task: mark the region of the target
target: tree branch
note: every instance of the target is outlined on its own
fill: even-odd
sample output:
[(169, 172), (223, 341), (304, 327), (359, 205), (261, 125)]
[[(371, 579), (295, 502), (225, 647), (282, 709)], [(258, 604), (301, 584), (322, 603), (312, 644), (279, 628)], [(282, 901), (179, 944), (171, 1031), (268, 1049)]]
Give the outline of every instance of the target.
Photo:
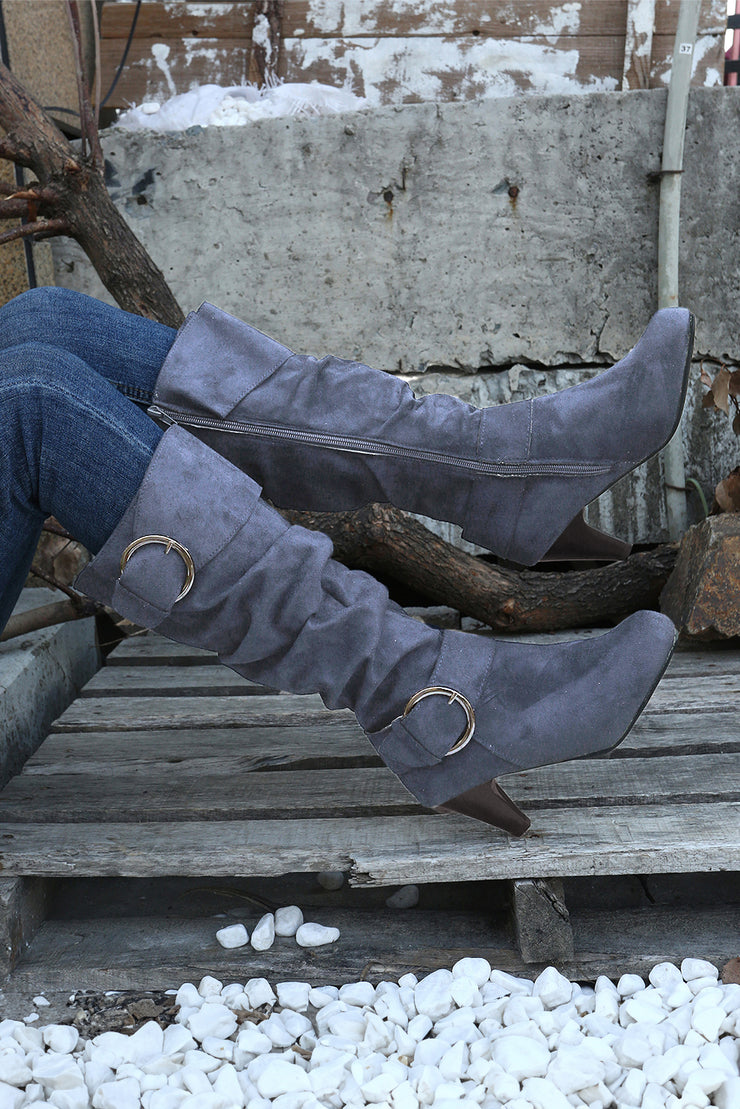
[(620, 620), (637, 609), (656, 607), (661, 589), (666, 582), (678, 554), (676, 545), (663, 545), (652, 551), (636, 553), (626, 560), (595, 568), (564, 573), (508, 569), (464, 552), (440, 539), (414, 518), (392, 506), (373, 504), (353, 512), (329, 513), (283, 512), (290, 521), (328, 533), (335, 545), (335, 557), (350, 566), (397, 581), (438, 604), (448, 605), (500, 631), (551, 631)]
[(0, 245), (25, 237), (34, 236), (45, 238), (65, 233), (70, 230), (70, 225), (66, 219), (52, 219), (41, 223), (35, 221), (5, 232), (0, 233)]
[(76, 604), (68, 599), (35, 608), (22, 613), (11, 616), (0, 636), (0, 643), (46, 627), (73, 620), (85, 618), (94, 615), (102, 607), (91, 601), (81, 600)]

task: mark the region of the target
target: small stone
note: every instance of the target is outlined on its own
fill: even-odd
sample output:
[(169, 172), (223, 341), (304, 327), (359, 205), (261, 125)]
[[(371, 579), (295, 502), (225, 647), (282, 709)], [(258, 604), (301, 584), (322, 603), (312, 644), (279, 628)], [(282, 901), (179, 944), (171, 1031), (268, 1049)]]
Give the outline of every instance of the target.
[(723, 1008), (706, 1006), (695, 1010), (691, 1019), (691, 1027), (709, 1042), (717, 1041), (720, 1030), (726, 1015)]
[(22, 1020), (27, 1024), (31, 1024), (39, 1020), (39, 1014), (34, 1012), (27, 1015)]
[(191, 1015), (188, 1021), (188, 1026), (196, 1040), (201, 1041), (206, 1037), (211, 1036), (222, 1038), (229, 1038), (237, 1028), (237, 1018), (231, 1010), (220, 1002), (206, 1001), (200, 1009)]
[(310, 984), (306, 982), (289, 981), (277, 983), (276, 987), (278, 1003), (283, 1007), (299, 1012), (304, 1012), (308, 1007), (311, 988)]
[(278, 1058), (270, 1058), (269, 1063), (257, 1078), (255, 1083), (261, 1096), (270, 1099), (275, 1098), (282, 1094), (303, 1091), (310, 1091), (311, 1087), (308, 1075), (301, 1067)]
[(528, 1037), (514, 1034), (508, 1034), (494, 1040), (491, 1051), (492, 1059), (500, 1065), (510, 1075), (518, 1080), (530, 1077), (545, 1077), (550, 1059), (550, 1054), (546, 1046)]
[(273, 1044), (270, 1038), (259, 1031), (259, 1027), (249, 1022), (247, 1022), (241, 1026), (237, 1037), (236, 1044), (237, 1049), (251, 1054), (258, 1055), (269, 1053), (272, 1049)]
[(645, 989), (645, 983), (639, 975), (633, 974), (625, 974), (620, 977), (616, 989), (622, 998), (630, 997), (636, 993)]
[(249, 941), (249, 935), (245, 926), (240, 923), (239, 923), (222, 928), (216, 932), (216, 939), (221, 946), (226, 949), (235, 949), (245, 946)]
[(275, 913), (275, 932), (276, 936), (287, 937), (293, 937), (304, 920), (302, 911), (298, 906), (292, 905), (278, 908)]
[(269, 982), (264, 978), (253, 978), (248, 981), (245, 986), (245, 992), (248, 998), (251, 1009), (257, 1009), (264, 1005), (272, 1005), (276, 1002), (277, 998)]
[(557, 971), (553, 966), (544, 969), (533, 983), (533, 996), (539, 996), (546, 1008), (553, 1009), (570, 1001), (573, 988), (569, 980)]
[(299, 927), (296, 933), (296, 941), (299, 946), (308, 948), (321, 946), (335, 942), (340, 938), (340, 932), (338, 928), (325, 926), (315, 923), (308, 922)]
[(205, 999), (214, 997), (220, 995), (223, 986), (222, 982), (215, 978), (207, 975), (202, 978), (198, 988), (198, 992), (201, 997)]
[(39, 1083), (48, 1091), (71, 1089), (85, 1084), (82, 1072), (76, 1061), (67, 1055), (45, 1054), (35, 1058), (32, 1063), (32, 1072), (35, 1082)]
[(0, 1052), (0, 1083), (16, 1087), (27, 1086), (32, 1080), (32, 1074), (23, 1054), (17, 1051)]
[(485, 958), (471, 957), (464, 957), (456, 962), (452, 968), (453, 979), (462, 977), (471, 979), (479, 988), (484, 985), (488, 981), (491, 974), (491, 967), (489, 962)]
[(537, 1077), (525, 1078), (522, 1084), (522, 1094), (532, 1105), (534, 1109), (571, 1109), (571, 1104), (565, 1095), (560, 1091), (556, 1085), (547, 1078)]
[(71, 1053), (76, 1047), (79, 1039), (79, 1035), (76, 1029), (70, 1025), (61, 1025), (53, 1024), (45, 1027), (42, 1032), (43, 1040), (45, 1044), (51, 1051), (63, 1054)]
[(184, 983), (177, 991), (175, 997), (175, 1003), (181, 1008), (199, 1007), (202, 1003), (204, 998), (193, 983)]
[(124, 1079), (102, 1084), (93, 1095), (92, 1102), (94, 1109), (139, 1109), (140, 1103), (140, 1087), (138, 1081), (133, 1076)]
[(317, 988), (312, 988), (309, 993), (309, 1000), (311, 1005), (318, 1009), (320, 1009), (334, 1000), (338, 995), (338, 989), (335, 987), (319, 987)]
[(42, 995), (38, 995), (32, 999), (34, 1006), (39, 1007), (47, 1007), (51, 1004), (47, 998)]
[(427, 1015), (434, 1021), (449, 1014), (455, 1006), (451, 991), (453, 976), (451, 971), (444, 969), (440, 969), (429, 974), (419, 982), (414, 991), (414, 999), (418, 1013)]
[(259, 921), (252, 933), (251, 940), (251, 944), (255, 951), (265, 951), (272, 947), (275, 936), (275, 928), (274, 915), (271, 913), (266, 913)]
[(419, 901), (420, 893), (418, 885), (405, 885), (399, 889), (393, 894), (386, 899), (386, 906), (395, 909), (408, 909), (417, 905)]
[(376, 990), (372, 983), (365, 980), (346, 984), (340, 987), (338, 995), (339, 1000), (348, 1005), (361, 1007), (365, 1005), (369, 1006), (374, 1003), (376, 996)]
[(713, 978), (716, 982), (719, 976), (718, 969), (711, 963), (706, 960), (691, 958), (685, 958), (681, 964), (681, 974), (686, 982), (705, 977)]
[(344, 873), (340, 871), (322, 871), (317, 874), (317, 882), (326, 890), (332, 891), (340, 889), (344, 885), (345, 879)]

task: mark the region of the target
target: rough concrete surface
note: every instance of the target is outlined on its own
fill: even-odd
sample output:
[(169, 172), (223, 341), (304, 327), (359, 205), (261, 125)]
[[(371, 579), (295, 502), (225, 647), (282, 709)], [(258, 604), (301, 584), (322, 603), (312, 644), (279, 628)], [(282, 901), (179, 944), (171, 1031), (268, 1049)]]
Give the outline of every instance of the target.
[[(98, 652), (95, 642), (94, 619), (87, 618), (39, 630), (0, 644), (0, 788), (18, 771), (43, 740), (52, 721), (68, 706), (99, 666)], [(45, 589), (24, 589), (14, 611), (19, 612), (64, 598), (58, 591)]]
[[(416, 378), (415, 387), (435, 386), (482, 403), (522, 395), (554, 380), (546, 368), (559, 368), (558, 388), (622, 356), (635, 343), (656, 305), (657, 214), (665, 93), (660, 90), (403, 106), (314, 119), (278, 118), (239, 128), (212, 128), (177, 134), (107, 132), (104, 141), (111, 192), (187, 310), (207, 298), (301, 351), (338, 354)], [(696, 355), (740, 362), (734, 299), (740, 268), (740, 203), (735, 185), (740, 153), (727, 139), (740, 125), (740, 93), (734, 89), (698, 89), (691, 93), (682, 204), (681, 298), (698, 316)], [(689, 471), (708, 489), (736, 463), (737, 443), (720, 415), (700, 412), (696, 387), (684, 427)], [(624, 491), (607, 498), (594, 516), (633, 540), (664, 537), (662, 500), (655, 463), (652, 474), (639, 473)], [(88, 260), (70, 240), (54, 241), (58, 283), (105, 296)]]

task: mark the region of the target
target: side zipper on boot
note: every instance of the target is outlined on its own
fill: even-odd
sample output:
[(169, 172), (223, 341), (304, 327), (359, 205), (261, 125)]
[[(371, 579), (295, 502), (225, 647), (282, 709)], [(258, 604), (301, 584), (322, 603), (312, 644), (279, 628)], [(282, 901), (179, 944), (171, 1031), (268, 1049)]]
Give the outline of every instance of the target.
[(610, 471), (613, 466), (571, 462), (516, 463), (492, 462), (462, 457), (454, 457), (443, 453), (379, 442), (371, 440), (313, 432), (276, 425), (237, 422), (184, 413), (152, 404), (146, 411), (149, 416), (170, 426), (174, 425), (209, 429), (231, 434), (238, 434), (285, 440), (342, 452), (374, 456), (384, 456), (408, 458), (419, 461), (452, 466), (482, 474), (504, 478), (513, 478), (542, 475), (572, 476), (604, 474)]

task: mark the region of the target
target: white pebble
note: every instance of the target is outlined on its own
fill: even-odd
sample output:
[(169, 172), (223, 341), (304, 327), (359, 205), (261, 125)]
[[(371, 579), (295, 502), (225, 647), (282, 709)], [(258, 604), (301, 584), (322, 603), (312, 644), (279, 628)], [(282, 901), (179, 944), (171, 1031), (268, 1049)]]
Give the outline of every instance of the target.
[(79, 1039), (79, 1035), (76, 1029), (70, 1025), (61, 1025), (53, 1024), (45, 1027), (42, 1032), (43, 1040), (45, 1044), (51, 1051), (63, 1054), (71, 1053), (77, 1045)]
[(321, 946), (335, 942), (340, 938), (340, 932), (338, 928), (325, 926), (315, 923), (308, 922), (299, 927), (296, 933), (296, 941), (300, 947), (314, 947)]
[(492, 969), (489, 962), (485, 958), (471, 957), (464, 957), (456, 962), (452, 968), (452, 974), (454, 978), (464, 977), (472, 979), (479, 988), (488, 982)]
[(249, 941), (249, 935), (245, 926), (241, 923), (237, 923), (223, 928), (216, 932), (216, 939), (221, 946), (226, 949), (235, 949), (245, 946)]
[(273, 1005), (277, 999), (276, 995), (266, 978), (253, 978), (246, 983), (244, 992), (246, 993), (251, 1009), (257, 1009), (264, 1005)]
[(553, 1009), (570, 1001), (573, 988), (569, 980), (557, 971), (553, 966), (544, 969), (535, 981), (533, 987), (533, 996), (539, 996), (546, 1008)]
[(718, 970), (714, 965), (706, 960), (691, 958), (685, 958), (681, 964), (681, 974), (686, 982), (705, 977), (712, 978), (715, 982), (718, 978)]
[(304, 919), (302, 911), (298, 906), (292, 905), (278, 908), (275, 913), (275, 936), (290, 937), (294, 936), (297, 930), (302, 924)]
[(310, 1091), (311, 1087), (308, 1075), (298, 1065), (276, 1058), (271, 1058), (268, 1064), (256, 1080), (256, 1086), (261, 1096), (270, 1099), (275, 1098), (282, 1094), (300, 1091)]
[(206, 1037), (211, 1036), (222, 1038), (229, 1038), (237, 1028), (237, 1020), (235, 1014), (226, 1006), (216, 1001), (205, 1001), (201, 1008), (191, 1015), (187, 1025), (196, 1040), (201, 1041)]
[(429, 974), (419, 982), (414, 991), (414, 998), (417, 1012), (429, 1016), (434, 1021), (449, 1014), (454, 1007), (454, 1001), (451, 994), (451, 987), (453, 979), (452, 971), (441, 969)]
[(510, 1075), (518, 1080), (530, 1077), (543, 1077), (547, 1072), (550, 1056), (548, 1049), (537, 1041), (525, 1036), (512, 1034), (499, 1037), (492, 1045), (492, 1059), (500, 1065)]
[(283, 1007), (299, 1012), (303, 1012), (308, 1008), (311, 986), (308, 982), (288, 981), (277, 983), (276, 987), (278, 1003)]
[(266, 913), (259, 921), (252, 933), (251, 940), (251, 944), (255, 951), (265, 951), (272, 947), (275, 936), (275, 926), (274, 915), (271, 913)]
[(420, 895), (419, 887), (413, 884), (404, 886), (399, 889), (393, 894), (386, 899), (386, 906), (395, 909), (406, 909), (414, 907), (418, 904)]
[(622, 998), (629, 997), (640, 991), (645, 990), (645, 983), (641, 977), (635, 974), (623, 974), (620, 978), (617, 984), (617, 990)]
[(223, 983), (214, 977), (207, 975), (202, 978), (198, 988), (198, 992), (203, 999), (210, 998), (220, 995), (221, 991), (223, 987)]
[(51, 1004), (47, 998), (42, 995), (38, 995), (32, 999), (34, 1006), (39, 1007), (47, 1007)]
[(345, 881), (345, 876), (343, 872), (339, 871), (323, 871), (317, 873), (317, 882), (326, 890), (332, 891), (337, 890), (343, 886)]

